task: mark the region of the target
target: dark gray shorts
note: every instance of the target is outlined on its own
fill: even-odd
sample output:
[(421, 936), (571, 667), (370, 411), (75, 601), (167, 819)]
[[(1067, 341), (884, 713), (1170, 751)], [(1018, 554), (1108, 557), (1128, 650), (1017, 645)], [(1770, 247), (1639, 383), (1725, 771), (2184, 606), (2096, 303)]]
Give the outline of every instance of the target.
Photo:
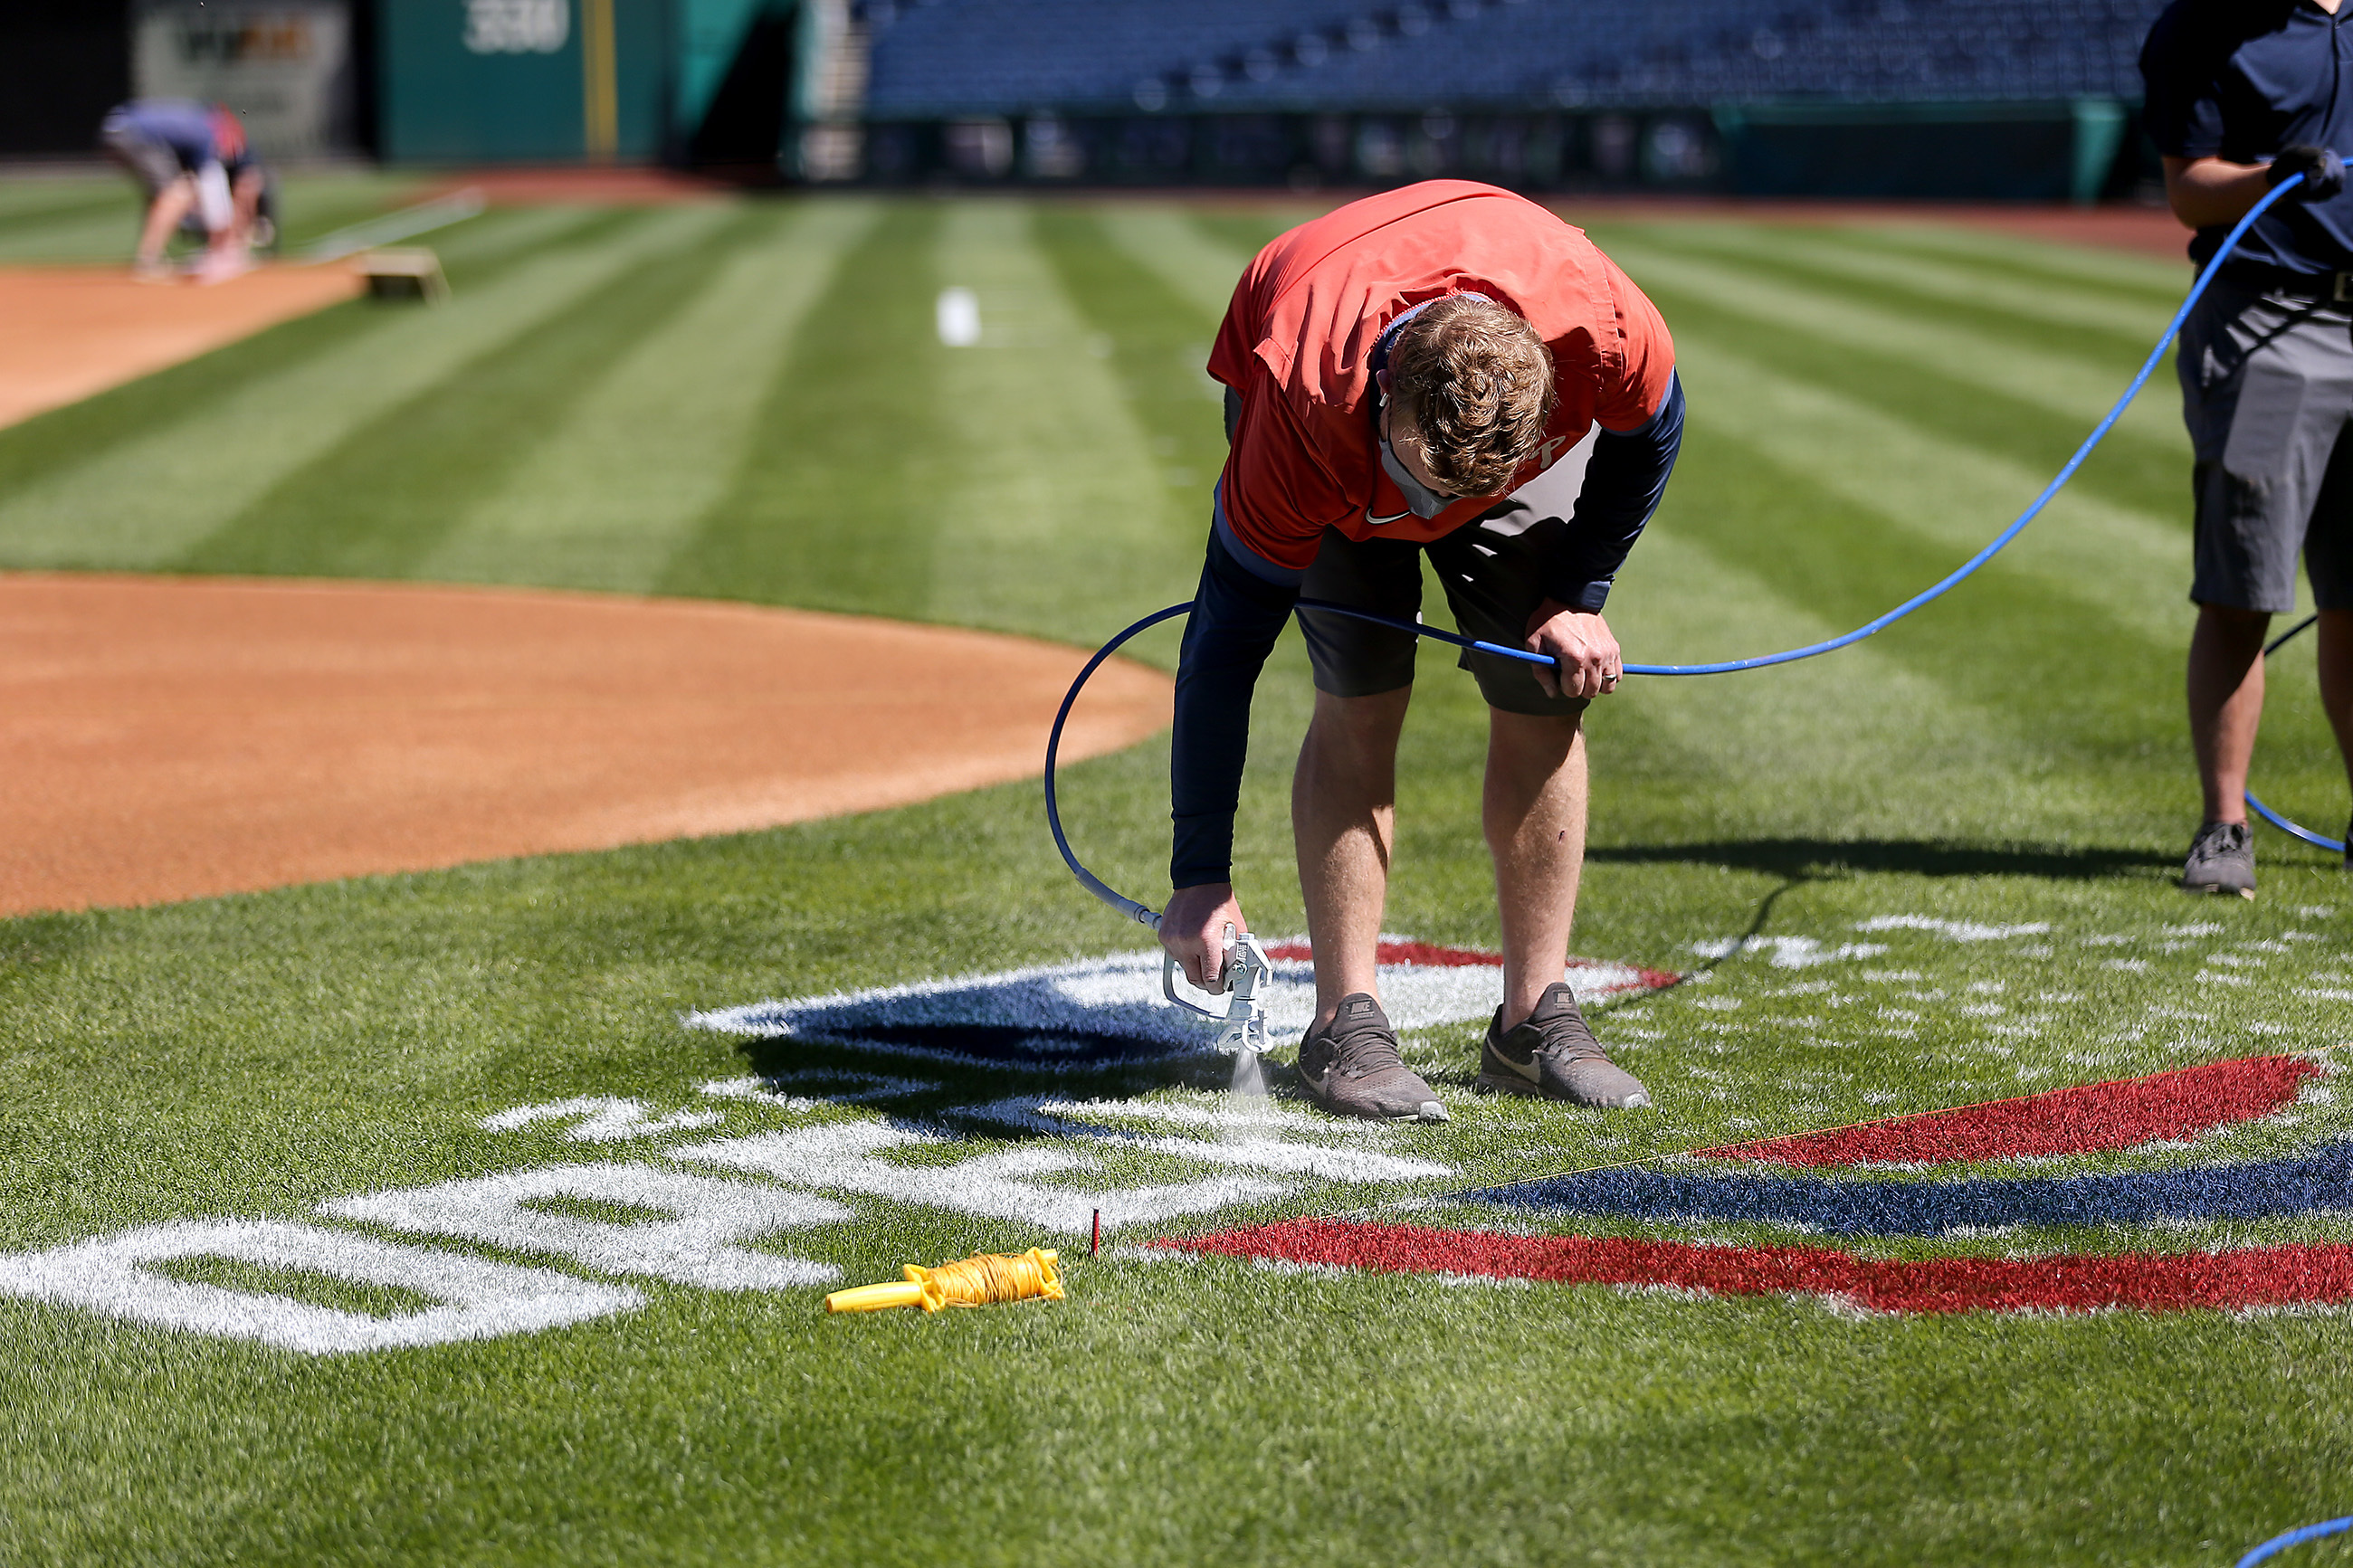
[[(1301, 596), (1345, 604), (1406, 620), (1419, 620), (1423, 554), (1438, 571), (1458, 630), (1466, 637), (1507, 647), (1524, 647), (1529, 620), (1544, 598), (1541, 565), (1567, 522), (1561, 517), (1541, 516), (1525, 501), (1510, 499), (1477, 521), (1428, 545), (1378, 539), (1359, 542), (1328, 527), (1301, 585)], [(1338, 697), (1375, 696), (1411, 686), (1419, 638), (1349, 616), (1303, 610), (1299, 617), (1308, 647), (1315, 689)], [(1546, 696), (1527, 663), (1463, 650), (1457, 664), (1473, 675), (1491, 708), (1537, 716), (1582, 713), (1590, 699)], [(1240, 414), (1240, 398), (1229, 386), (1223, 394), (1226, 435), (1230, 443)], [(1566, 460), (1555, 471), (1573, 483), (1583, 471), (1581, 459), (1569, 475)]]
[(130, 170), (139, 181), (150, 200), (185, 173), (172, 147), (111, 119), (101, 129), (101, 142), (111, 154)]
[[(1302, 596), (1351, 605), (1406, 620), (1417, 619), (1421, 599), (1423, 557), (1435, 569), (1457, 627), (1466, 637), (1514, 647), (1524, 645), (1530, 619), (1544, 598), (1542, 565), (1567, 521), (1539, 517), (1525, 504), (1506, 501), (1481, 521), (1426, 544), (1379, 539), (1357, 542), (1328, 528), (1302, 584)], [(1416, 637), (1348, 616), (1301, 611), (1317, 689), (1340, 697), (1372, 696), (1410, 686), (1415, 675)], [(1581, 713), (1588, 699), (1546, 697), (1528, 663), (1464, 650), (1458, 664), (1475, 678), (1490, 707), (1535, 716)]]
[(2187, 423), (2195, 455), (2196, 528), (2193, 602), (2275, 614), (2294, 610), (2295, 560), (2300, 551), (2319, 608), (2353, 609), (2353, 442), (2344, 438), (2353, 416), (2353, 318), (2313, 303), (2258, 296), (2218, 279), (2184, 325), (2178, 359)]

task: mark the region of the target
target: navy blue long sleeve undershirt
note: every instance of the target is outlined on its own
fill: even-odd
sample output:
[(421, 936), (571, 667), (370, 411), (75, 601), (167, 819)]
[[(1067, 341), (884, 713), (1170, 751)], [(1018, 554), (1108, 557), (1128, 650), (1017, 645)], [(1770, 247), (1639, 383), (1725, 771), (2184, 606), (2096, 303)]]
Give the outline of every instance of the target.
[[(1172, 763), (1172, 888), (1230, 880), (1233, 825), (1248, 745), (1250, 704), (1255, 683), (1300, 594), (1299, 576), (1257, 557), (1225, 524), (1220, 511), (1208, 542), (1195, 605), (1184, 637), (1176, 687)], [(1548, 595), (1577, 610), (1600, 613), (1618, 570), (1661, 501), (1679, 449), (1685, 405), (1678, 378), (1652, 419), (1633, 432), (1600, 431), (1558, 557), (1546, 574)]]
[(1644, 425), (1630, 432), (1599, 430), (1572, 516), (1545, 584), (1548, 595), (1575, 609), (1600, 613), (1614, 577), (1662, 500), (1680, 447), (1686, 409), (1678, 374), (1672, 375), (1662, 405)]
[(1234, 821), (1248, 743), (1251, 699), (1261, 671), (1301, 592), (1296, 584), (1266, 580), (1246, 568), (1234, 553), (1244, 547), (1221, 527), (1212, 531), (1195, 603), (1184, 637), (1176, 687), (1172, 760), (1172, 888), (1229, 880)]

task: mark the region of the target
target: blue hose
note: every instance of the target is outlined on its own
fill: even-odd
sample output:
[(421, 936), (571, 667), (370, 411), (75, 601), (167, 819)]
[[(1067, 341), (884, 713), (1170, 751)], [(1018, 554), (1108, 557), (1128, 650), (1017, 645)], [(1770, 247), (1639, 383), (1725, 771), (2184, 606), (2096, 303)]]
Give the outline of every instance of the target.
[(1628, 674), (1690, 676), (1728, 673), (1792, 662), (1841, 649), (1871, 636), (1936, 600), (1977, 572), (2041, 514), (2117, 422), (2154, 373), (2190, 312), (2248, 228), (2268, 209), (2305, 178), (2295, 174), (2271, 189), (2233, 227), (2199, 276), (2141, 367), (2115, 405), (2034, 500), (1976, 555), (1935, 585), (1862, 626), (1839, 637), (1790, 650), (1743, 659), (1693, 665), (1625, 665)]
[(2313, 1541), (2353, 1530), (2353, 1515), (2292, 1530), (2263, 1543), (2248, 1552), (2235, 1563), (2234, 1568), (2250, 1568), (2285, 1550)]
[[(1794, 662), (1842, 649), (1913, 614), (1973, 575), (2039, 516), (2114, 426), (2156, 370), (2189, 315), (2246, 231), (2273, 205), (2303, 183), (2304, 175), (2292, 175), (2267, 192), (2228, 234), (2195, 282), (2146, 360), (2118, 400), (2030, 506), (1972, 558), (1936, 584), (1864, 625), (1836, 637), (1779, 652), (1735, 660), (1685, 665), (1624, 664), (1629, 675), (1693, 676), (1731, 673)], [(1050, 831), (1067, 865), (1087, 890), (1125, 917), (1156, 928), (1160, 917), (1147, 907), (1114, 891), (1088, 870), (1072, 853), (1060, 820), (1056, 790), (1057, 756), (1065, 721), (1087, 679), (1113, 653), (1142, 630), (1191, 611), (1189, 601), (1152, 613), (1117, 634), (1088, 661), (1067, 693), (1050, 732), (1044, 768), (1045, 802)], [(1556, 663), (1552, 657), (1463, 637), (1431, 626), (1337, 604), (1301, 599), (1298, 607), (1336, 613), (1479, 652), (1535, 664)], [(2276, 816), (2250, 794), (2247, 801), (2270, 822), (2325, 848), (2343, 847)]]
[[(2331, 839), (2309, 830), (2274, 812), (2248, 788), (2242, 791), (2245, 803), (2261, 816), (2276, 827), (2303, 841), (2328, 851), (2343, 854), (2346, 849), (2345, 842)], [(2263, 651), (2266, 658), (2293, 638), (2316, 623), (2317, 615), (2306, 618), (2270, 642)]]

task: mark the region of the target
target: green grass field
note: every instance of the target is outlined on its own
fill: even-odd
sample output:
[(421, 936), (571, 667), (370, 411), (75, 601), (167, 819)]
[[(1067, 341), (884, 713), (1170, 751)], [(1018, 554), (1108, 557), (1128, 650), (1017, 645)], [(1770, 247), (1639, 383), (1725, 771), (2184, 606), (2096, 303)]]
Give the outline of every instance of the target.
[[(754, 1178), (667, 1153), (714, 1140), (913, 1138), (751, 1256), (804, 1258), (856, 1284), (977, 1249), (1065, 1248), (1070, 1300), (981, 1312), (828, 1319), (818, 1285), (724, 1290), (487, 1241), (410, 1237), (407, 1244), (637, 1291), (632, 1310), (465, 1342), (314, 1356), (0, 1295), (0, 1562), (33, 1563), (1397, 1563), (2218, 1564), (2287, 1526), (2353, 1510), (2353, 1410), (2342, 1312), (1857, 1316), (1805, 1298), (1725, 1298), (1155, 1260), (1138, 1243), (1252, 1219), (1377, 1208), (1461, 1188), (2345, 1039), (2353, 898), (2329, 856), (2263, 837), (2259, 901), (2189, 900), (2171, 885), (2198, 808), (2178, 694), (2188, 627), (2188, 453), (2166, 377), (2024, 540), (1948, 601), (1838, 658), (1739, 678), (1633, 682), (1593, 714), (1593, 841), (1576, 950), (1696, 978), (1601, 1010), (1599, 1031), (1651, 1085), (1657, 1109), (1609, 1116), (1474, 1097), (1475, 1024), (1424, 1028), (1407, 1046), (1454, 1112), (1442, 1128), (1337, 1128), (1277, 1095), (1295, 1166), (1276, 1177), (1218, 1143), (1222, 1063), (1193, 1056), (1053, 1076), (690, 1029), (684, 1013), (1143, 951), (1061, 871), (1029, 784), (770, 833), (0, 923), (0, 1250), (16, 1256), (186, 1219), (277, 1220), (382, 1244), (401, 1232), (320, 1211), (346, 1197), (572, 1163)], [(441, 310), (344, 305), (0, 434), (0, 567), (422, 579), (711, 596), (999, 628), (1086, 645), (1191, 590), (1222, 444), (1205, 349), (1242, 262), (1305, 211), (1136, 202), (835, 198), (660, 208), (500, 209), (436, 237), (457, 297)], [(1689, 439), (1665, 508), (1619, 581), (1611, 621), (1635, 660), (1750, 654), (1844, 630), (1947, 572), (2030, 500), (2131, 373), (2187, 281), (2181, 268), (1919, 223), (1836, 228), (1662, 220), (1593, 231), (1667, 315), (1690, 397)], [(1495, 945), (1475, 785), (1484, 729), (1473, 686), (1431, 652), (1405, 742), (1392, 931), (1470, 948)], [(1294, 638), (1261, 690), (1237, 875), (1261, 931), (1300, 929), (1283, 800), (1307, 687)], [(1166, 738), (1070, 772), (1067, 814), (1091, 863), (1140, 898), (1164, 892)], [(2332, 1214), (1858, 1242), (1872, 1257), (2197, 1249), (2353, 1237)], [(2257, 786), (2291, 816), (2334, 833), (2347, 800), (2304, 644), (2275, 660)], [(2353, 1134), (2353, 1105), (2320, 1088), (2286, 1115), (2183, 1144), (2038, 1163), (2033, 1175), (2161, 1170), (2295, 1153)], [(82, 257), (127, 244), (127, 201), (111, 185), (0, 189), (0, 261)], [(1116, 1226), (1107, 1251), (969, 1196), (1195, 1185), (1244, 1170), (1258, 1179), (1173, 1216)], [(156, 1265), (158, 1274), (380, 1314), (417, 1310), (413, 1290), (216, 1257)], [(1117, 1101), (1099, 1120), (1170, 1135), (1123, 1144), (963, 1114), (1005, 1095)], [(1788, 1228), (1488, 1215), (1491, 1227), (1802, 1245)], [(499, 1111), (599, 1096), (638, 1102), (629, 1136), (584, 1142), (559, 1119), (486, 1129)], [(292, 212), (297, 240), (401, 198), (401, 186), (338, 180)], [(978, 294), (982, 345), (942, 347), (932, 305), (951, 284)], [(615, 1228), (648, 1206), (573, 1196), (518, 1211)], [(795, 1098), (700, 1092), (761, 1075)]]

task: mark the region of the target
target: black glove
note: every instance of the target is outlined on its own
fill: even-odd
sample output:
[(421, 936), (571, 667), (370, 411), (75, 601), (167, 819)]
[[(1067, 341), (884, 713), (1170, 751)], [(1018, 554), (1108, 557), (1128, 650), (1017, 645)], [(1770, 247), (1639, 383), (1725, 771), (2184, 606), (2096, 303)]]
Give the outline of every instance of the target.
[(2284, 148), (2268, 167), (2267, 185), (2276, 186), (2295, 174), (2306, 177), (2301, 198), (2309, 201), (2325, 201), (2344, 192), (2347, 181), (2345, 164), (2336, 151), (2323, 147), (2301, 144)]

